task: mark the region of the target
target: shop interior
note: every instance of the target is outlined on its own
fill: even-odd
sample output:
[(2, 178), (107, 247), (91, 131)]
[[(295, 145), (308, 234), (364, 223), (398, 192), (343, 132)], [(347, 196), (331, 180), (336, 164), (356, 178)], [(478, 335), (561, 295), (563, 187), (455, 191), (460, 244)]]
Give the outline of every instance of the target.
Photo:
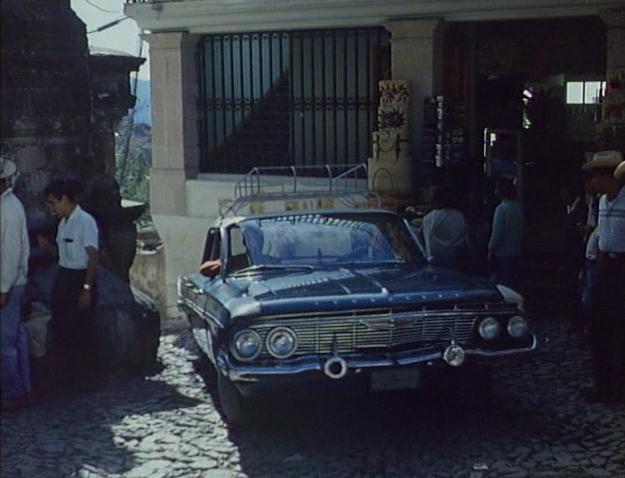
[(525, 255), (535, 263), (553, 262), (555, 268), (562, 249), (564, 209), (559, 196), (560, 187), (573, 185), (583, 194), (583, 180), (580, 169), (588, 153), (607, 148), (624, 149), (625, 136), (604, 134), (601, 103), (606, 89), (606, 27), (598, 17), (452, 24), (445, 33), (445, 51), (443, 97), (452, 99), (462, 106), (459, 111), (466, 131), (465, 160), (443, 164), (439, 169), (445, 180), (453, 182), (462, 191), (464, 212), (487, 235), (489, 220), (496, 203), (493, 193), (494, 184), (498, 176), (508, 176), (515, 179), (526, 222), (525, 233)]

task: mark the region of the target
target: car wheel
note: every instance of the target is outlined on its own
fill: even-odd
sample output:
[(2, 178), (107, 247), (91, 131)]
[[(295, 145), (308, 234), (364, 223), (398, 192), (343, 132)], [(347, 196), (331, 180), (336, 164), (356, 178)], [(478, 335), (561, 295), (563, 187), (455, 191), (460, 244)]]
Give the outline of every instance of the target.
[(217, 380), (218, 394), (221, 409), (227, 421), (231, 424), (238, 425), (242, 425), (248, 422), (250, 417), (249, 404), (247, 399), (241, 394), (232, 381), (219, 372)]

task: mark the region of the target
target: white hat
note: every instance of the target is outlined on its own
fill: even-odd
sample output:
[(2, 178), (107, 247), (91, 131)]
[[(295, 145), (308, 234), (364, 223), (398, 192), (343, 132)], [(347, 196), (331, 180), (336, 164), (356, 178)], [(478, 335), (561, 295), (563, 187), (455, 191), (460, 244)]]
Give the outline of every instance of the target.
[(582, 171), (589, 171), (597, 169), (613, 169), (617, 167), (623, 160), (622, 154), (618, 151), (610, 151), (601, 151), (594, 154), (592, 160), (586, 163), (582, 167)]
[(617, 180), (621, 181), (625, 181), (625, 160), (618, 165), (614, 172), (614, 176)]
[(0, 157), (0, 179), (4, 179), (9, 177), (16, 173), (17, 169), (15, 163), (7, 159)]

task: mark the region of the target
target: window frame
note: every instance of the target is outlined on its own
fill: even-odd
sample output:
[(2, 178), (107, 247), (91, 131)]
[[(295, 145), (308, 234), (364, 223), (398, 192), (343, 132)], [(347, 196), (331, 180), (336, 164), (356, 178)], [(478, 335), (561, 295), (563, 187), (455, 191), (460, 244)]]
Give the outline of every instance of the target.
[[(589, 80), (573, 80), (565, 82), (565, 105), (592, 106), (598, 105), (601, 103), (600, 100), (605, 94), (607, 86), (606, 80), (602, 79), (593, 79)], [(587, 85), (593, 83), (600, 83), (600, 95), (596, 102), (587, 102), (586, 99), (587, 89)], [(581, 97), (581, 102), (577, 101), (571, 101), (569, 98), (569, 84), (582, 84)]]

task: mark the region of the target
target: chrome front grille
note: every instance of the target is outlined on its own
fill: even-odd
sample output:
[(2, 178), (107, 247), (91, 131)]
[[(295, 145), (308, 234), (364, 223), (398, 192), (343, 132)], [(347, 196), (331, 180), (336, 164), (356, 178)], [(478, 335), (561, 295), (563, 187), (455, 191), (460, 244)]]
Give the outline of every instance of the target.
[[(414, 346), (418, 347), (453, 341), (465, 345), (470, 344), (475, 336), (475, 324), (479, 318), (487, 316), (510, 315), (513, 311), (501, 309), (489, 310), (483, 306), (479, 309), (459, 310), (453, 309), (389, 312), (382, 312), (367, 314), (354, 314), (342, 316), (280, 317), (265, 319), (250, 326), (259, 333), (264, 340), (271, 329), (278, 326), (290, 327), (298, 335), (298, 347), (296, 355), (315, 354), (332, 354), (335, 350), (340, 354), (372, 350), (386, 350)], [(268, 356), (266, 348), (261, 355)]]

